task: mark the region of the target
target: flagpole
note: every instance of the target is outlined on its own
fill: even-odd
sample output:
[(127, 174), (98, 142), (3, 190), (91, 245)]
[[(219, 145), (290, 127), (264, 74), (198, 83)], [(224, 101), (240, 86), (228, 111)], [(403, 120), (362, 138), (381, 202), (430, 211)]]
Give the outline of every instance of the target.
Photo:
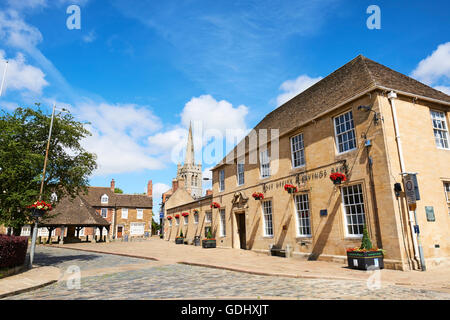
[(6, 74), (8, 66), (8, 61), (6, 61), (5, 66), (4, 72), (1, 85), (0, 90), (0, 96), (2, 95), (4, 84), (6, 78)]

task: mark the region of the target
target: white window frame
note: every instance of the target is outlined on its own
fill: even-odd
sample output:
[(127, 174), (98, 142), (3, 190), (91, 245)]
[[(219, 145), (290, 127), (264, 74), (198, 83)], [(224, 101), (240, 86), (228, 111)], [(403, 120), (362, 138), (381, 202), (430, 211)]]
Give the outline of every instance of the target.
[(271, 176), (270, 167), (270, 159), (268, 149), (266, 149), (260, 152), (260, 178), (263, 179), (267, 178)]
[(23, 226), (21, 230), (21, 234), (19, 235), (24, 236), (30, 236), (31, 234), (31, 226), (27, 225), (25, 226)]
[(122, 208), (121, 211), (121, 218), (124, 219), (128, 219), (128, 208)]
[(175, 217), (176, 225), (177, 226), (178, 226), (180, 221), (179, 222), (180, 219)]
[[(354, 119), (352, 110), (350, 110), (337, 116), (333, 118), (333, 123), (335, 134), (335, 142), (338, 155), (339, 154), (343, 154), (351, 151), (357, 149), (356, 131), (354, 123)], [(350, 140), (354, 140), (354, 144), (353, 148), (351, 148), (341, 151), (340, 148), (340, 144), (345, 145), (346, 143), (348, 144)], [(342, 118), (344, 122), (338, 124), (344, 126), (344, 131), (338, 133), (337, 127), (336, 120)], [(339, 142), (339, 137), (342, 136), (347, 136), (351, 132), (353, 136), (353, 139), (349, 139), (344, 142), (340, 143)], [(352, 128), (348, 129), (346, 127), (346, 123), (349, 122), (352, 124)], [(347, 114), (351, 114), (351, 118), (348, 120), (344, 119)]]
[(449, 134), (446, 116), (445, 112), (434, 110), (430, 110), (430, 112), (432, 123), (433, 130), (436, 146), (439, 149), (450, 150), (449, 139)]
[(199, 213), (194, 213), (194, 224), (198, 224), (199, 222)]
[(108, 213), (108, 209), (106, 208), (101, 208), (101, 215), (103, 218), (107, 218)]
[(226, 218), (225, 209), (221, 209), (219, 210), (220, 222), (220, 235), (221, 237), (225, 237), (226, 235)]
[(80, 238), (82, 236), (85, 236), (85, 227), (84, 227), (80, 229), (79, 234)]
[[(309, 196), (307, 193), (299, 194), (294, 196), (295, 212), (297, 224), (297, 237), (312, 237), (311, 228), (312, 230), (311, 221), (311, 216), (309, 200)], [(303, 216), (306, 214), (306, 217)]]
[(185, 216), (183, 217), (184, 219), (184, 225), (188, 225), (189, 220), (189, 216)]
[(211, 223), (212, 221), (212, 211), (206, 211), (205, 214), (205, 222), (207, 223)]
[[(342, 205), (344, 217), (345, 234), (347, 238), (362, 238), (363, 234), (363, 227), (367, 220), (366, 218), (365, 205), (364, 192), (363, 187), (361, 183), (348, 186), (343, 186), (341, 189), (342, 201)], [(355, 233), (355, 229), (359, 228), (361, 233)], [(349, 227), (351, 227), (352, 233), (349, 232)], [(358, 189), (356, 193), (354, 192), (354, 188)], [(346, 195), (346, 191), (352, 191)], [(349, 199), (347, 203), (346, 197)], [(349, 226), (349, 219), (351, 223)], [(348, 213), (350, 208), (350, 214)], [(360, 216), (362, 219), (359, 219)], [(362, 220), (362, 222), (358, 221)]]
[(136, 219), (142, 220), (143, 219), (143, 215), (144, 211), (143, 209), (136, 209)]
[[(300, 133), (290, 138), (291, 148), (291, 156), (292, 168), (300, 168), (305, 166), (306, 165), (304, 144), (303, 133)], [(296, 165), (296, 154), (299, 154), (298, 158), (300, 163), (300, 164)], [(298, 149), (296, 150), (295, 148), (297, 145)]]
[(273, 213), (272, 202), (271, 200), (267, 200), (262, 202), (262, 206), (263, 224), (263, 233), (264, 237), (272, 237), (274, 236), (273, 225)]
[(172, 227), (172, 219), (168, 220), (169, 224), (169, 227)]
[(105, 194), (103, 195), (102, 195), (101, 199), (101, 203), (104, 204), (108, 204), (109, 200), (109, 197)]
[(445, 194), (448, 207), (448, 212), (450, 215), (450, 181), (445, 181), (443, 182), (444, 188), (444, 192)]
[[(237, 161), (237, 176), (236, 174), (237, 180), (237, 185), (239, 186), (244, 185), (245, 181), (245, 160), (241, 160)], [(241, 171), (240, 169), (241, 167)]]
[(224, 169), (223, 169), (219, 171), (219, 192), (221, 192), (225, 190), (225, 176)]

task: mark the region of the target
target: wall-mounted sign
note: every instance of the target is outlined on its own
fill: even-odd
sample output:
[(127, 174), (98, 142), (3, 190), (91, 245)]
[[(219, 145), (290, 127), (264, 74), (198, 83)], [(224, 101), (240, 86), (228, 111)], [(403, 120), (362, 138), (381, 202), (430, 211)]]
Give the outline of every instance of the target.
[(320, 212), (320, 216), (327, 216), (327, 209), (321, 209)]
[(407, 199), (407, 203), (410, 204), (415, 204), (416, 202), (416, 194), (414, 184), (413, 175), (409, 174), (404, 177), (405, 190), (405, 194)]
[(425, 206), (425, 210), (427, 219), (427, 221), (432, 222), (436, 221), (435, 220), (434, 207), (432, 206)]

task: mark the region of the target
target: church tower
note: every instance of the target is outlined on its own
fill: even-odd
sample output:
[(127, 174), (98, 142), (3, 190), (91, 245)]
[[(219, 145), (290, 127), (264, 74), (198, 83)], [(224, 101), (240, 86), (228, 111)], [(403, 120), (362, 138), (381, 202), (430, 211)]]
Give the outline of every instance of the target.
[(195, 164), (194, 151), (193, 137), (192, 132), (192, 128), (191, 124), (190, 124), (187, 144), (184, 165), (178, 164), (177, 169), (177, 180), (182, 178), (185, 182), (185, 189), (189, 191), (193, 198), (198, 198), (202, 196), (202, 164)]

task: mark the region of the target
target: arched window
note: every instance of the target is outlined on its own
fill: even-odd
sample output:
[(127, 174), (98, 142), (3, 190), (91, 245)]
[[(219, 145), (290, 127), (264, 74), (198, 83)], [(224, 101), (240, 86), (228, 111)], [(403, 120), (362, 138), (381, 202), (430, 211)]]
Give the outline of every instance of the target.
[(101, 198), (101, 203), (103, 204), (107, 204), (109, 199), (109, 198), (105, 193)]

